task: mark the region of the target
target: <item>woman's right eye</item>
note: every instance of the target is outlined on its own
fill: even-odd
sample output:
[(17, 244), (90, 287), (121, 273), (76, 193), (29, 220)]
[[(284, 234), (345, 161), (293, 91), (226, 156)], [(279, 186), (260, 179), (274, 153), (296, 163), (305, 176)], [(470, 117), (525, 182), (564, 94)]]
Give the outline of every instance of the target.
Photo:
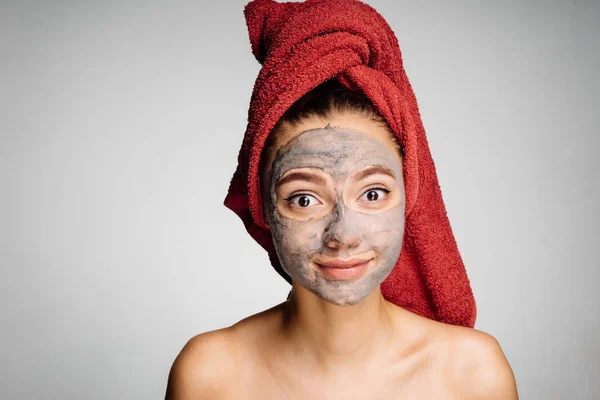
[(305, 208), (317, 205), (322, 204), (317, 198), (312, 195), (306, 194), (297, 194), (284, 199), (286, 200), (296, 207)]

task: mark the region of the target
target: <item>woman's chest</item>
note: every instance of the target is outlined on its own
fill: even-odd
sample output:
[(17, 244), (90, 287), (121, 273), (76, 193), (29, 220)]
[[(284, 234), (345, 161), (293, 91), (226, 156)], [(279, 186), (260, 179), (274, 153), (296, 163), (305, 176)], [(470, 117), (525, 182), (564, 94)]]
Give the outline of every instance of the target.
[(431, 369), (418, 371), (408, 374), (391, 371), (383, 371), (360, 374), (353, 373), (343, 374), (333, 377), (315, 376), (315, 374), (304, 372), (300, 369), (296, 370), (281, 370), (274, 374), (266, 368), (258, 368), (251, 372), (245, 378), (238, 381), (236, 398), (245, 399), (312, 399), (316, 400), (355, 399), (371, 399), (375, 400), (404, 399), (458, 399), (462, 397), (455, 391), (455, 386), (444, 375)]

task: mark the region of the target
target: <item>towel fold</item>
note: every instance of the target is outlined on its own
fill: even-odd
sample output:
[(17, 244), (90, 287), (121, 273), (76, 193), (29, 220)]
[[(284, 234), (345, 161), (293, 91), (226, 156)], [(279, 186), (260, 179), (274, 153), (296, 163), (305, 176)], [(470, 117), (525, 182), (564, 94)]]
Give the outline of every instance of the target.
[(391, 274), (381, 285), (383, 296), (390, 302), (428, 318), (451, 324), (474, 327), (476, 315), (476, 305), (467, 275), (448, 219), (439, 184), (414, 93), (404, 70), (398, 42), (392, 30), (380, 14), (370, 6), (355, 0), (311, 0), (301, 3), (279, 3), (272, 0), (253, 0), (244, 9), (253, 54), (262, 66), (255, 83), (249, 108), (248, 123), (235, 171), (224, 204), (239, 215), (250, 235), (268, 252), (271, 263), (278, 273), (290, 283), (290, 278), (283, 270), (275, 252), (270, 232), (264, 223), (259, 176), (259, 161), (266, 138), (280, 118), (293, 103), (316, 86), (332, 78), (337, 79), (347, 87), (364, 92), (381, 113), (396, 136), (403, 151), (403, 167), (406, 198), (405, 232), (400, 256)]

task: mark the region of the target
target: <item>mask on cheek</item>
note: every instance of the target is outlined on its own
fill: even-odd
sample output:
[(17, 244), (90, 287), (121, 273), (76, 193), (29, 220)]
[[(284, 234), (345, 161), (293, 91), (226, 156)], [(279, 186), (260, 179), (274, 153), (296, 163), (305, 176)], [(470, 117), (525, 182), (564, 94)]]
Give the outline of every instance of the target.
[[(404, 190), (400, 166), (393, 152), (377, 140), (365, 133), (353, 130), (333, 128), (321, 128), (303, 132), (278, 151), (274, 161), (266, 213), (278, 257), (283, 268), (292, 279), (316, 295), (333, 304), (342, 305), (356, 304), (369, 295), (391, 272), (400, 254), (404, 230)], [(365, 183), (356, 180), (356, 175), (374, 168), (390, 172), (384, 178), (385, 188), (366, 184), (379, 181), (375, 174)], [(288, 185), (282, 178), (289, 178), (294, 171), (300, 171), (304, 174)], [(282, 189), (287, 197), (283, 200)], [(298, 194), (291, 189), (298, 188)]]

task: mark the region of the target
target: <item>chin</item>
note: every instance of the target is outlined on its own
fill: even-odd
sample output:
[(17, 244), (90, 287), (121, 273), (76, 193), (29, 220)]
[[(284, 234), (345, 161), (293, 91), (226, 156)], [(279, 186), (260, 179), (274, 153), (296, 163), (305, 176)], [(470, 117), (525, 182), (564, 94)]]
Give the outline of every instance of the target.
[(324, 299), (327, 301), (332, 304), (339, 306), (350, 306), (355, 305), (363, 301), (364, 297), (363, 298), (353, 299), (342, 299), (340, 302), (340, 299)]
[(346, 288), (321, 286), (316, 290), (311, 290), (312, 293), (331, 304), (339, 306), (349, 306), (357, 304), (361, 302), (373, 292), (371, 291), (364, 293), (352, 292), (353, 287)]

